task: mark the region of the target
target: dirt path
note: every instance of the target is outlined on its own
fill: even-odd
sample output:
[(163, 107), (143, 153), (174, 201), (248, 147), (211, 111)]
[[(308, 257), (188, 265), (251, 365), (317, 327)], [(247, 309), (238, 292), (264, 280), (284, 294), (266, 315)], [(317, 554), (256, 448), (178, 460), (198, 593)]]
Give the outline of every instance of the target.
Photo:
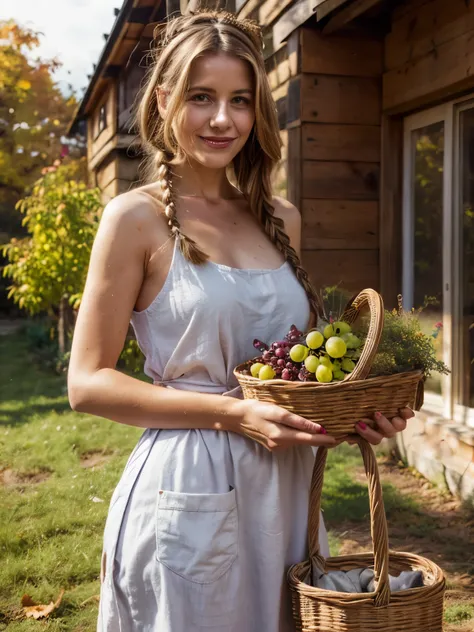
[[(381, 458), (379, 462), (381, 478), (384, 484), (391, 484), (403, 496), (416, 503), (416, 511), (411, 507), (395, 507), (386, 511), (389, 527), (390, 547), (394, 550), (418, 553), (436, 562), (445, 571), (447, 578), (446, 607), (455, 623), (445, 622), (444, 632), (474, 632), (474, 618), (463, 620), (467, 615), (462, 613), (474, 612), (474, 510), (463, 507), (462, 503), (447, 494), (443, 494), (418, 474), (410, 470), (399, 466), (388, 458)], [(349, 522), (340, 523), (334, 531), (341, 541), (340, 555), (371, 549), (371, 544), (368, 524)], [(365, 474), (361, 468), (353, 476), (360, 482), (365, 482)]]

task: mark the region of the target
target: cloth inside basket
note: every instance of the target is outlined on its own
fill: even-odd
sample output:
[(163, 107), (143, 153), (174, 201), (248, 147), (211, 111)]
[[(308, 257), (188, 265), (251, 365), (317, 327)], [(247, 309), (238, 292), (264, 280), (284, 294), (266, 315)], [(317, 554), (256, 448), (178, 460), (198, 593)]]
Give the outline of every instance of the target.
[[(314, 565), (312, 570), (305, 579), (305, 583), (326, 590), (341, 592), (355, 593), (374, 592), (375, 588), (374, 575), (373, 569), (367, 568), (359, 568), (348, 571), (330, 571), (326, 573), (322, 570), (318, 566)], [(422, 587), (424, 584), (422, 571), (403, 571), (396, 577), (389, 575), (389, 585), (391, 593), (417, 587)]]

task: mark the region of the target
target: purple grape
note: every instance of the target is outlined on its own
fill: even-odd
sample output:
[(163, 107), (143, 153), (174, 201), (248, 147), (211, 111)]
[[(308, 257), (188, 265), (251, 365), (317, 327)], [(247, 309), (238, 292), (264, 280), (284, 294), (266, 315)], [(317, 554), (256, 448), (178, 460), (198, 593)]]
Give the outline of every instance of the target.
[(277, 367), (276, 369), (275, 367), (275, 373), (277, 377), (281, 377), (282, 373), (282, 372), (281, 368)]
[(286, 364), (285, 360), (280, 358), (280, 359), (277, 360), (277, 366), (281, 367), (279, 368), (283, 368), (287, 365)]
[(285, 367), (291, 370), (295, 367), (294, 366), (293, 362), (289, 361), (287, 361), (285, 366), (287, 366)]
[(290, 372), (288, 369), (284, 369), (281, 375), (282, 379), (287, 380), (291, 380), (291, 376), (292, 377)]
[(279, 358), (284, 358), (286, 355), (286, 351), (284, 348), (280, 347), (278, 347), (275, 351), (275, 355)]
[(272, 357), (270, 361), (271, 365), (275, 367), (275, 366), (279, 365), (277, 364), (278, 362), (278, 358), (276, 357)]
[(301, 369), (298, 374), (298, 379), (303, 382), (306, 381), (306, 371), (305, 369)]
[(269, 362), (273, 358), (273, 354), (271, 351), (267, 350), (262, 354), (263, 361), (265, 362)]
[(278, 342), (273, 342), (271, 346), (271, 348), (275, 351), (280, 347), (280, 343)]

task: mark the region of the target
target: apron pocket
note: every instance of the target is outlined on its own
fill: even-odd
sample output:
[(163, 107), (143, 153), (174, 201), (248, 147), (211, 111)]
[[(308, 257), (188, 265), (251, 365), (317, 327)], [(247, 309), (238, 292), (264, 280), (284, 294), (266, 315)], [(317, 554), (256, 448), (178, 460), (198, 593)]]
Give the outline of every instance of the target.
[(185, 579), (202, 584), (213, 583), (227, 572), (237, 557), (238, 547), (238, 523), (235, 490), (218, 494), (189, 494), (167, 491), (160, 491), (157, 504), (156, 517), (157, 560), (169, 569)]

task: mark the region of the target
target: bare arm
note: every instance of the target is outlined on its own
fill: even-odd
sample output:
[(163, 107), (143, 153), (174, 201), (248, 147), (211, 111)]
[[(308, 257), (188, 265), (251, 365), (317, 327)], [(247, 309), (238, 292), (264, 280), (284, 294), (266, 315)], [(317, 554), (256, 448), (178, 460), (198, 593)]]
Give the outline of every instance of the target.
[(320, 433), (320, 426), (272, 405), (250, 400), (238, 400), (217, 395), (205, 394), (163, 388), (146, 383), (121, 373), (115, 367), (126, 337), (130, 316), (143, 281), (147, 258), (147, 239), (152, 221), (156, 219), (141, 199), (140, 204), (132, 194), (127, 194), (112, 201), (105, 209), (93, 248), (87, 281), (74, 335), (68, 378), (69, 399), (73, 409), (104, 417), (125, 424), (148, 428), (181, 428), (222, 429), (250, 435), (271, 449), (299, 443), (332, 445), (334, 441)]

